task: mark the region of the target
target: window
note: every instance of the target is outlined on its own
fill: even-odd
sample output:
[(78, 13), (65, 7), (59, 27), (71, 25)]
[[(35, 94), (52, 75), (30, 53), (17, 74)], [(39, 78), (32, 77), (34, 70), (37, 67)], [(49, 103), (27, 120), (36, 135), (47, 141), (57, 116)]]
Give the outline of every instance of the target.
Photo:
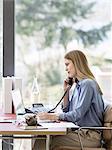
[[(3, 58), (2, 54), (3, 50), (3, 1), (1, 0), (0, 3), (0, 101), (1, 99), (1, 94), (2, 80), (2, 59), (3, 61), (2, 57)], [(1, 106), (1, 100), (0, 102), (0, 108)]]
[[(85, 12), (84, 11), (85, 5), (82, 1), (81, 3), (77, 2), (81, 9), (77, 9), (76, 0), (71, 1), (72, 4), (64, 0), (55, 2), (53, 1), (36, 1), (38, 0), (30, 1), (17, 1), (16, 3), (16, 10), (16, 41), (15, 48), (16, 52), (15, 67), (16, 76), (22, 77), (23, 81), (24, 99), (26, 104), (34, 102), (40, 102), (47, 104), (55, 104), (61, 97), (63, 90), (63, 80), (66, 76), (64, 67), (63, 58), (64, 54), (67, 50), (80, 48), (84, 50), (87, 54), (90, 62), (91, 67), (96, 75), (99, 82), (104, 91), (104, 96), (108, 99), (112, 99), (112, 92), (111, 94), (112, 87), (112, 56), (110, 57), (111, 51), (112, 49), (110, 35), (110, 27), (109, 23), (112, 21), (111, 14), (111, 1), (95, 1), (95, 5), (93, 5), (92, 11), (87, 11), (87, 16), (83, 18)], [(31, 96), (33, 81), (36, 76), (39, 85), (40, 95), (40, 101), (37, 97), (32, 100), (32, 96)], [(108, 84), (109, 87), (106, 86), (107, 80), (110, 84)], [(85, 4), (89, 6), (90, 2), (86, 1), (88, 2)], [(103, 37), (102, 35), (108, 35), (107, 37)], [(107, 92), (106, 89), (110, 89)], [(74, 6), (72, 11), (72, 6)]]

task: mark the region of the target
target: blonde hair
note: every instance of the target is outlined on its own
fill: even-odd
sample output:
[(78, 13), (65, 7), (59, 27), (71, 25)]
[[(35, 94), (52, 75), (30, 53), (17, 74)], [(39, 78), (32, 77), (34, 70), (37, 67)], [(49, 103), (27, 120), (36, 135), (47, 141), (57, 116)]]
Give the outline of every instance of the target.
[[(95, 77), (94, 76), (89, 67), (87, 59), (85, 55), (82, 51), (77, 50), (73, 50), (71, 51), (64, 55), (66, 56), (64, 58), (68, 59), (72, 61), (76, 70), (77, 72), (77, 70), (82, 74), (82, 78), (88, 78), (92, 79), (96, 81)], [(102, 94), (101, 88), (100, 87), (97, 82), (96, 82), (98, 86), (98, 88), (101, 94)]]

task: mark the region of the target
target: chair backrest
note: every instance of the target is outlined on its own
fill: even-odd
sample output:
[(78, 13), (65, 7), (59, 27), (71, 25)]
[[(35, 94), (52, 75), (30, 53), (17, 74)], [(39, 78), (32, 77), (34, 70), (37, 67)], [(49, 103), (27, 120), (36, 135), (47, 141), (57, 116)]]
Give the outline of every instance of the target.
[[(108, 105), (104, 113), (104, 127), (112, 127), (112, 105)], [(108, 146), (109, 150), (112, 149), (112, 129), (108, 130), (103, 130), (103, 137), (105, 141), (107, 146)]]

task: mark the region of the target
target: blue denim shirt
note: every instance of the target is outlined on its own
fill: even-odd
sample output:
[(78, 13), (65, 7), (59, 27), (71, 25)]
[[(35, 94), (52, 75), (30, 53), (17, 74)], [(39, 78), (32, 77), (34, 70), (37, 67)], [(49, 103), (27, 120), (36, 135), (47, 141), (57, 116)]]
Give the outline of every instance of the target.
[(74, 90), (71, 96), (71, 99), (69, 99), (69, 102), (67, 106), (63, 109), (63, 113), (59, 115), (59, 118), (62, 120), (70, 121), (80, 126), (102, 126), (103, 120), (104, 107), (104, 103), (102, 97), (103, 96), (99, 93), (96, 81), (95, 81), (91, 79), (84, 79), (80, 81), (79, 81), (74, 89)]

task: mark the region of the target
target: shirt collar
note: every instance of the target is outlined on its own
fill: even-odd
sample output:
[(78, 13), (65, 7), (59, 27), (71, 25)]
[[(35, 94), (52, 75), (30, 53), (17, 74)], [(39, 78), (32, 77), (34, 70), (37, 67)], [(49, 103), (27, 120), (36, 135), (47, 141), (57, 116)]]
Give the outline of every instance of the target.
[(76, 78), (75, 80), (77, 89), (79, 89), (80, 86), (82, 82), (85, 78), (80, 80), (79, 80)]

